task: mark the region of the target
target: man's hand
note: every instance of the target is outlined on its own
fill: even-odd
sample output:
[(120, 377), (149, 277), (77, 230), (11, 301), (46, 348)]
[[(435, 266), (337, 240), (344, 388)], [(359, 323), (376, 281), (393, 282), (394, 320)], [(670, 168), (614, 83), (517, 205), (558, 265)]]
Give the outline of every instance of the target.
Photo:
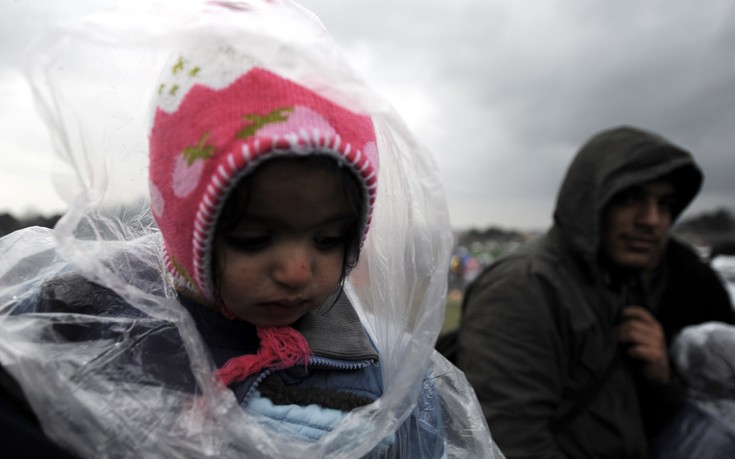
[(663, 385), (669, 382), (671, 378), (671, 371), (664, 333), (661, 325), (645, 308), (637, 306), (624, 306), (621, 317), (622, 321), (617, 328), (618, 339), (621, 343), (628, 344), (627, 354), (632, 358), (640, 361), (642, 373), (645, 379), (651, 383)]

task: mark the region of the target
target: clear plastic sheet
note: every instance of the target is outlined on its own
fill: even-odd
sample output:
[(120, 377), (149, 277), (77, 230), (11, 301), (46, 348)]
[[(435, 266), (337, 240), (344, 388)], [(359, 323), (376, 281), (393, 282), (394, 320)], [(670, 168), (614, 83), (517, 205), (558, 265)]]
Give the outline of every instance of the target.
[[(326, 457), (354, 458), (368, 453), (406, 419), (415, 406), (427, 370), (442, 408), (448, 457), (503, 457), (492, 441), (475, 395), (463, 374), (432, 349), (442, 321), (452, 237), (444, 198), (431, 156), (411, 135), (391, 107), (369, 90), (353, 72), (316, 17), (290, 1), (247, 1), (231, 2), (178, 2), (103, 13), (51, 31), (38, 40), (29, 62), (28, 75), (57, 151), (69, 169), (54, 178), (62, 196), (72, 197), (68, 211), (53, 231), (37, 228), (19, 231), (0, 240), (0, 363), (20, 384), (49, 437), (82, 457)], [(379, 140), (379, 192), (372, 225), (358, 265), (347, 280), (346, 291), (381, 352), (385, 394), (375, 402), (350, 413), (316, 445), (272, 435), (243, 413), (231, 393), (213, 379), (213, 365), (190, 316), (175, 300), (175, 291), (161, 260), (161, 240), (147, 205), (147, 138), (154, 84), (169, 56), (178, 49), (218, 44), (225, 41), (278, 72), (337, 102), (373, 116)], [(85, 304), (68, 305), (62, 300), (68, 292), (85, 295), (88, 279), (110, 290), (101, 296), (91, 289)], [(405, 443), (405, 453), (419, 446)]]
[(708, 407), (732, 423), (735, 435), (735, 326), (716, 322), (710, 322), (704, 324), (686, 327), (676, 338), (672, 346), (672, 353), (676, 368), (680, 376), (684, 380), (693, 399)]
[(735, 256), (729, 255), (719, 255), (712, 260), (711, 263), (712, 268), (719, 274), (729, 294), (732, 303), (735, 308)]
[(711, 322), (684, 328), (673, 342), (671, 352), (678, 374), (687, 386), (687, 398), (674, 414), (668, 420), (652, 443), (650, 458), (655, 459), (679, 459), (690, 458), (715, 459), (732, 456), (735, 445), (735, 352), (735, 326), (716, 322)]

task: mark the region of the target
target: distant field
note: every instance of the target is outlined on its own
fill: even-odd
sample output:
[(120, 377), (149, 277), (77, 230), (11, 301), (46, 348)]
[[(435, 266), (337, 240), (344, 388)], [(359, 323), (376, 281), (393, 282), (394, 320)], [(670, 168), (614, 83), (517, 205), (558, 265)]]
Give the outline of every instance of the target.
[(461, 293), (454, 291), (449, 293), (447, 300), (443, 326), (441, 332), (443, 334), (456, 329), (459, 325), (461, 301)]

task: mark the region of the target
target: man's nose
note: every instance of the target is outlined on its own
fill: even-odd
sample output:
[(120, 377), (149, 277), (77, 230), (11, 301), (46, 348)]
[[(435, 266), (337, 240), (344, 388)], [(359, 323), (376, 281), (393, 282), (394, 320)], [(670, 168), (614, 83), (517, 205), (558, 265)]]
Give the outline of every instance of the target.
[(637, 217), (637, 223), (649, 226), (655, 226), (659, 224), (662, 218), (662, 211), (657, 200), (651, 199), (643, 199), (638, 206), (636, 217)]
[(279, 252), (273, 270), (273, 278), (280, 284), (292, 288), (301, 288), (310, 282), (313, 276), (313, 268), (311, 252), (308, 247), (297, 244), (291, 244), (282, 248)]

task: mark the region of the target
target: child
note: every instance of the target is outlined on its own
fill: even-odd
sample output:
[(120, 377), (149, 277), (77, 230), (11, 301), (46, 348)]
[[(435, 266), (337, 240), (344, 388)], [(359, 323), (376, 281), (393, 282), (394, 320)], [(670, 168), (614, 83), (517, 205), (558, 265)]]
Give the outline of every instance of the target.
[[(122, 241), (109, 240), (116, 224), (84, 210), (89, 204), (81, 198), (51, 236), (35, 228), (3, 239), (0, 254), (7, 262), (1, 271), (0, 362), (23, 392), (13, 402), (28, 407), (26, 419), (41, 425), (46, 436), (80, 457), (446, 457), (452, 455), (499, 457), (473, 394), (460, 372), (430, 351), (441, 317), (429, 309), (445, 290), (450, 236), (429, 161), (415, 153), (415, 143), (393, 119), (319, 79), (335, 77), (328, 72), (293, 72), (293, 62), (313, 65), (314, 52), (325, 39), (321, 29), (300, 28), (302, 13), (281, 2), (218, 2), (196, 20), (210, 24), (206, 35), (195, 20), (193, 46), (175, 54), (157, 87), (150, 135), (150, 208), (161, 233), (132, 225), (146, 219), (135, 217), (121, 225)], [(277, 41), (291, 35), (310, 45), (291, 48)], [(238, 35), (246, 23), (258, 33)], [(244, 50), (260, 46), (268, 52), (247, 54)]]
[[(383, 393), (378, 354), (341, 288), (346, 275), (357, 261), (361, 244), (369, 226), (377, 188), (378, 165), (374, 129), (369, 117), (355, 114), (276, 74), (257, 66), (231, 75), (223, 83), (217, 72), (229, 72), (232, 67), (217, 56), (238, 60), (238, 53), (226, 48), (181, 55), (171, 67), (170, 80), (163, 82), (151, 135), (151, 172), (152, 208), (163, 237), (168, 269), (177, 278), (182, 303), (190, 311), (219, 369), (218, 376), (233, 389), (242, 408), (278, 432), (292, 432), (294, 436), (318, 440), (350, 410), (373, 403)], [(433, 406), (421, 424), (411, 420), (399, 435), (379, 446), (377, 456), (441, 457), (444, 453), (439, 406)], [(175, 96), (165, 90), (192, 67), (199, 70)], [(208, 84), (207, 78), (220, 82), (220, 90)]]

